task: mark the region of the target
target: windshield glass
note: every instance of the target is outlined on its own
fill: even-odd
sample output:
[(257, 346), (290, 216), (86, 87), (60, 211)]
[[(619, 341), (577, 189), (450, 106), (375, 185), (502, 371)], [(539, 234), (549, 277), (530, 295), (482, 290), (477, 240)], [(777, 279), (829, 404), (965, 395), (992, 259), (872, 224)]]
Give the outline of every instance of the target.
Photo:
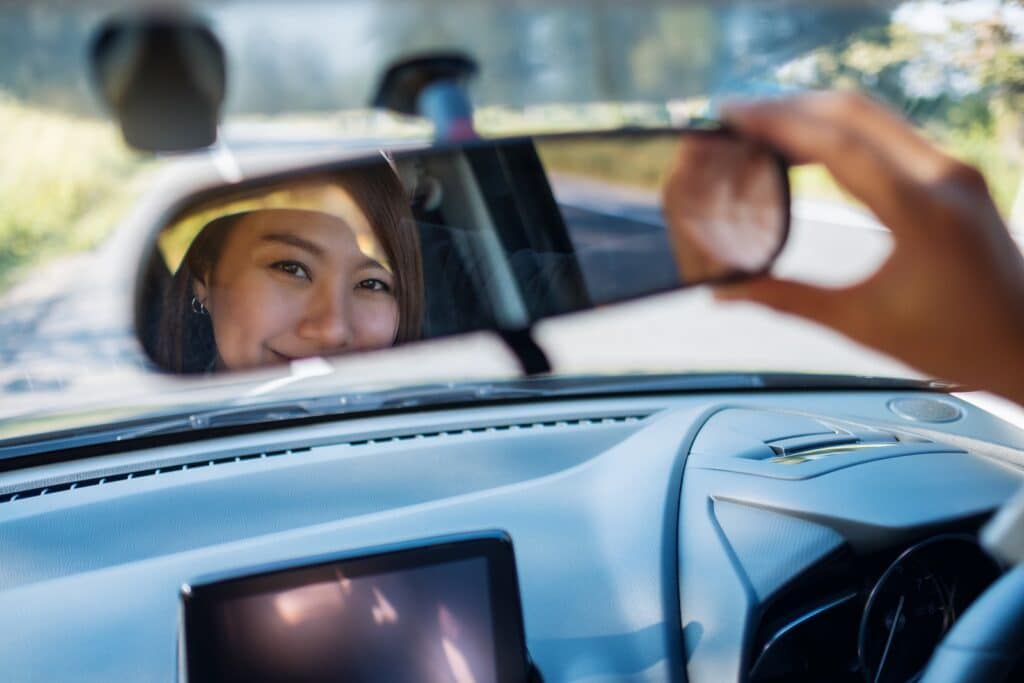
[[(147, 155), (129, 150), (91, 91), (86, 53), (92, 32), (120, 3), (0, 5), (0, 146), (4, 160), (0, 192), (0, 418), (70, 408), (92, 408), (88, 423), (123, 419), (126, 402), (135, 411), (273, 397), (344, 392), (367, 383), (386, 386), (514, 376), (519, 369), (499, 342), (491, 337), (429, 343), (358, 358), (266, 374), (173, 380), (157, 374), (133, 335), (131, 301), (138, 266), (133, 249), (157, 227), (151, 203), (176, 190), (197, 164), (212, 164), (227, 182), (246, 174), (245, 159), (376, 148), (432, 135), (429, 123), (368, 108), (384, 68), (395, 58), (435, 48), (460, 48), (477, 58), (481, 71), (471, 87), (477, 130), (486, 135), (681, 124), (695, 117), (712, 117), (721, 98), (738, 95), (764, 96), (805, 88), (855, 87), (868, 91), (908, 116), (944, 148), (981, 168), (1012, 231), (1024, 231), (1022, 124), (1024, 81), (1024, 9), (1016, 2), (989, 0), (950, 2), (630, 2), (580, 1), (477, 3), (460, 0), (380, 2), (354, 0), (330, 3), (205, 3), (197, 7), (226, 46), (229, 88), (220, 142), (211, 151), (187, 155)], [(744, 305), (719, 306), (704, 287), (541, 322), (535, 334), (559, 375), (671, 372), (793, 372), (914, 377), (913, 370), (813, 325)], [(881, 262), (890, 246), (889, 234), (815, 166), (792, 171), (794, 206), (790, 241), (775, 269), (783, 275), (836, 286), (855, 281)], [(63, 418), (50, 416), (34, 422), (36, 432), (61, 428)]]

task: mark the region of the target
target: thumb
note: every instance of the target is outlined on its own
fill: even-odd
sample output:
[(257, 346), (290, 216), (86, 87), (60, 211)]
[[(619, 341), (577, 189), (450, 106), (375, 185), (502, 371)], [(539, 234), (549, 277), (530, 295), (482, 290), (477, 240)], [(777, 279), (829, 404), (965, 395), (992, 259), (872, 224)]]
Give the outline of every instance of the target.
[(843, 290), (825, 288), (804, 283), (776, 278), (771, 276), (764, 276), (745, 282), (715, 287), (714, 295), (718, 301), (746, 301), (758, 303), (778, 311), (796, 315), (835, 328), (843, 327), (843, 310), (848, 302), (848, 298)]

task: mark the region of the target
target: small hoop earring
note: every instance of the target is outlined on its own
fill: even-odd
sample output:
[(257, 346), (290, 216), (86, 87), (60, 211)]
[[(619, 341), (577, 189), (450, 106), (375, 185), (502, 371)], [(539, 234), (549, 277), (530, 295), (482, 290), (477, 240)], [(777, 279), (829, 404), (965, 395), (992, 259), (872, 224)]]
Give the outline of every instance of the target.
[(191, 300), (191, 306), (192, 312), (198, 315), (208, 315), (208, 310), (203, 303), (198, 300), (194, 295)]

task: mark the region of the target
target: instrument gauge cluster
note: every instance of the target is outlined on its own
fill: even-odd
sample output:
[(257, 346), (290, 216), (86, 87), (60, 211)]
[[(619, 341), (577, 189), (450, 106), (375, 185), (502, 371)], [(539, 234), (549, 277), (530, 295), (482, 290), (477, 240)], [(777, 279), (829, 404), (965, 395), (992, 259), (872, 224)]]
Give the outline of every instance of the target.
[(861, 618), (858, 637), (858, 656), (861, 670), (868, 683), (902, 683), (915, 680), (924, 669), (936, 647), (957, 618), (1001, 573), (1001, 569), (970, 536), (945, 535), (928, 539), (906, 550), (885, 570), (869, 593)]
[(883, 551), (875, 555), (839, 558), (832, 564), (823, 564), (817, 573), (808, 575), (762, 616), (748, 678), (753, 683), (911, 683), (918, 680), (940, 642), (960, 616), (1002, 573), (1002, 569), (969, 534), (948, 533), (928, 538), (900, 551)]

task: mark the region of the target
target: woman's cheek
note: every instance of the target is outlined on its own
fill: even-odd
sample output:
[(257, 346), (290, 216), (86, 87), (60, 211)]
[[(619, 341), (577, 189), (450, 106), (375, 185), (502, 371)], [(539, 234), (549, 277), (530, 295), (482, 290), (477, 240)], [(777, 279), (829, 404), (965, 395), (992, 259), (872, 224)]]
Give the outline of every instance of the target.
[(393, 345), (397, 332), (399, 319), (397, 302), (393, 297), (377, 294), (367, 297), (368, 300), (360, 301), (356, 306), (357, 348), (370, 349), (384, 348)]
[(266, 347), (269, 341), (290, 327), (292, 319), (301, 308), (294, 292), (288, 292), (270, 279), (257, 272), (248, 277), (240, 278), (224, 289), (214, 312), (214, 325), (218, 351), (224, 364), (230, 369), (249, 368), (267, 364), (274, 361)]

